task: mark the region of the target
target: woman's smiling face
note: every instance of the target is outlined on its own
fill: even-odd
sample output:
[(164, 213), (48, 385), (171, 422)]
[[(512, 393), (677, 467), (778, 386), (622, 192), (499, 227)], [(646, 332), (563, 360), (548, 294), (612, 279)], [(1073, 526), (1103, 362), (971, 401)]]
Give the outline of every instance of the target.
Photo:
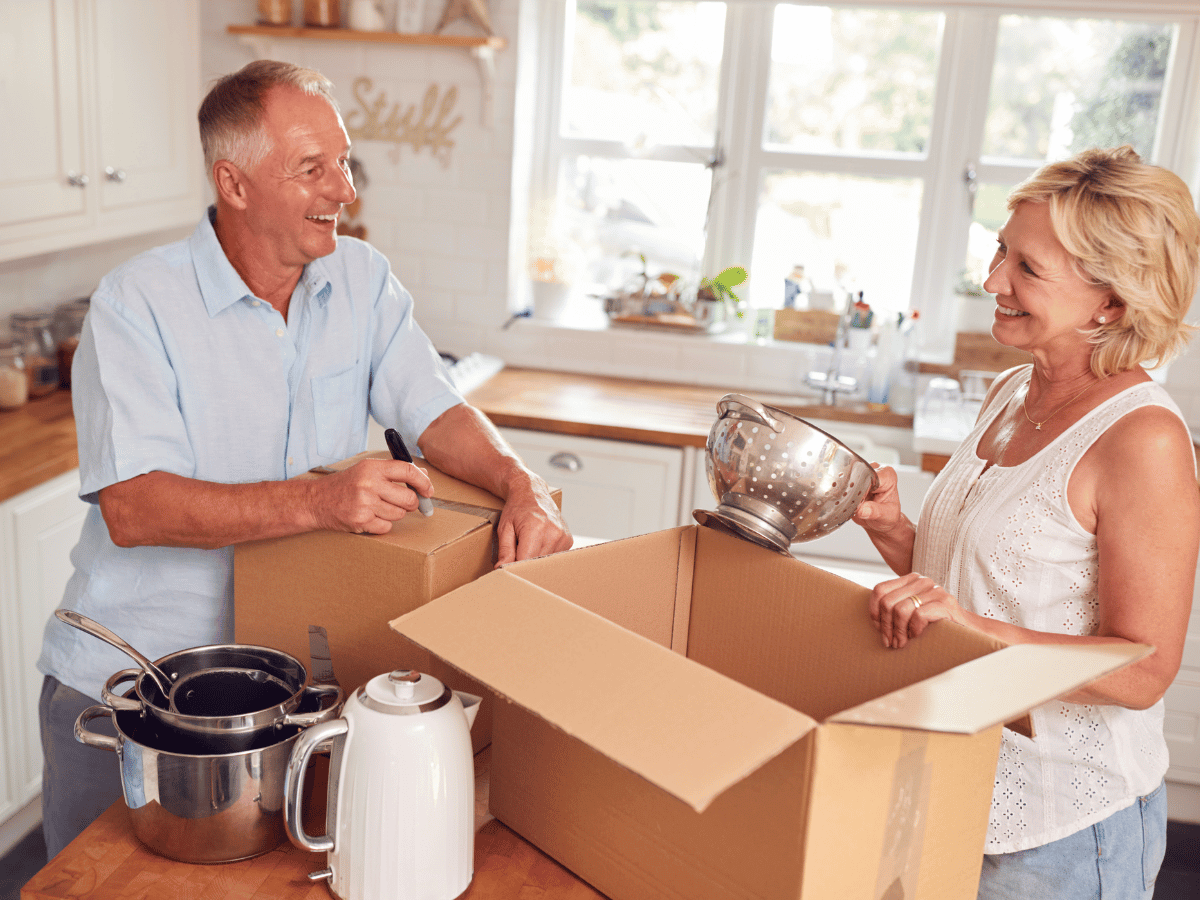
[[(1053, 232), (1048, 203), (1023, 201), (1017, 205), (1006, 224), (1000, 230), (997, 249), (983, 288), (996, 296), (997, 304), (992, 334), (1000, 343), (1027, 351), (1088, 348), (1086, 337), (1079, 331), (1093, 329), (1114, 301), (1109, 288), (1086, 281), (1072, 265), (1072, 258)], [(1118, 313), (1108, 312), (1109, 321)]]

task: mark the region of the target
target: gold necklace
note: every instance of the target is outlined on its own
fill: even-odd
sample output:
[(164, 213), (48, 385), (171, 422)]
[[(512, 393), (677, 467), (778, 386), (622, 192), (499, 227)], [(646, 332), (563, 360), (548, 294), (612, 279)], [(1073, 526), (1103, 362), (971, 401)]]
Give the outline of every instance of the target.
[(1027, 409), (1028, 389), (1022, 403), (1022, 410), (1027, 420), (1034, 426), (1035, 430), (1042, 430), (1042, 426), (1055, 415), (1075, 401), (1094, 386), (1100, 383), (1100, 379), (1087, 385), (1061, 405), (1048, 414), (1039, 422), (1032, 419), (1029, 414)]

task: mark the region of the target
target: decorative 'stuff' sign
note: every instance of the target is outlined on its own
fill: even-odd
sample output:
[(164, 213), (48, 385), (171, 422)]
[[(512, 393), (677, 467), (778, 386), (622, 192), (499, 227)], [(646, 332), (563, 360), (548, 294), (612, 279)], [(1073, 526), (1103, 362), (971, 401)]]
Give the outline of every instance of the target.
[(443, 166), (448, 166), (454, 142), (449, 136), (462, 120), (461, 115), (450, 119), (457, 100), (457, 88), (452, 86), (441, 93), (437, 85), (431, 84), (425, 92), (418, 115), (415, 102), (402, 114), (400, 103), (392, 103), (389, 109), (385, 91), (381, 91), (372, 99), (367, 98), (374, 84), (369, 78), (359, 78), (353, 84), (353, 94), (360, 108), (349, 112), (345, 118), (347, 132), (352, 139), (390, 142), (395, 145), (389, 154), (393, 162), (399, 162), (400, 145), (409, 144), (416, 153), (426, 147)]

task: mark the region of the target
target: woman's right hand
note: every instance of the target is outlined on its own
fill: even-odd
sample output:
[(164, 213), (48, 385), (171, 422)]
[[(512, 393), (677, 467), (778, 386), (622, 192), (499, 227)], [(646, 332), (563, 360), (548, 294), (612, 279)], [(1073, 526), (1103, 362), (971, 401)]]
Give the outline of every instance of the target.
[(898, 479), (895, 469), (875, 463), (878, 485), (860, 504), (852, 519), (870, 534), (885, 535), (907, 521), (902, 514), (898, 489)]
[(852, 519), (865, 530), (872, 543), (892, 570), (900, 575), (911, 570), (913, 548), (915, 539), (915, 528), (910, 520), (905, 517), (901, 509), (896, 469), (872, 464), (877, 468), (878, 485), (860, 504)]

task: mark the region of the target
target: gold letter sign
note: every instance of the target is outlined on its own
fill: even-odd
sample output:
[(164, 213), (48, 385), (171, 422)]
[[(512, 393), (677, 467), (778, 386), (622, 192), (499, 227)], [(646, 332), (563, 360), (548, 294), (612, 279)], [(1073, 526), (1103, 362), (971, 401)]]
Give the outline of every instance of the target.
[(448, 165), (454, 142), (448, 135), (461, 121), (461, 115), (447, 122), (457, 100), (457, 88), (452, 86), (438, 99), (439, 87), (431, 83), (424, 96), (419, 117), (414, 123), (415, 103), (401, 116), (399, 103), (392, 104), (384, 119), (383, 114), (387, 104), (386, 95), (382, 91), (371, 101), (365, 96), (374, 86), (369, 78), (358, 78), (354, 83), (353, 92), (360, 109), (351, 111), (346, 117), (345, 122), (349, 136), (355, 140), (387, 141), (395, 145), (389, 154), (395, 163), (399, 162), (400, 145), (409, 144), (417, 153), (426, 146), (444, 167)]

